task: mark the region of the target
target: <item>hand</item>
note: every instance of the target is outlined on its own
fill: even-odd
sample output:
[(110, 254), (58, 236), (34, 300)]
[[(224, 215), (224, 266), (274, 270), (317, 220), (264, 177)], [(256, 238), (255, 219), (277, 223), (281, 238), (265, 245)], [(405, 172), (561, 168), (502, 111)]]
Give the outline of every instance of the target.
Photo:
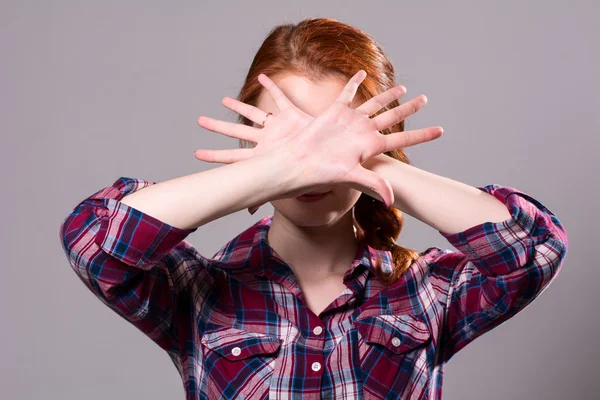
[[(267, 152), (277, 147), (288, 135), (293, 134), (305, 127), (313, 118), (297, 107), (289, 100), (271, 79), (264, 74), (259, 74), (258, 80), (270, 94), (273, 99), (281, 99), (277, 104), (281, 111), (275, 116), (269, 115), (258, 108), (228, 97), (222, 99), (222, 104), (232, 110), (244, 116), (258, 125), (265, 125), (261, 128), (255, 128), (247, 125), (228, 122), (202, 116), (198, 118), (198, 125), (206, 129), (232, 137), (256, 143), (254, 147), (250, 149), (217, 150), (201, 149), (196, 150), (194, 154), (195, 158), (208, 162), (231, 163)], [(250, 215), (254, 213), (262, 204), (258, 204), (248, 208)], [(281, 108), (281, 104), (285, 104), (285, 108)]]
[(280, 145), (306, 126), (314, 118), (297, 107), (291, 102), (274, 82), (264, 74), (259, 74), (258, 79), (275, 101), (280, 111), (277, 115), (270, 115), (265, 119), (266, 113), (258, 108), (228, 97), (223, 98), (222, 104), (228, 108), (244, 116), (258, 125), (265, 121), (265, 127), (257, 128), (247, 125), (222, 121), (203, 116), (198, 118), (198, 125), (206, 129), (232, 137), (256, 143), (255, 147), (248, 149), (217, 150), (201, 149), (196, 150), (194, 154), (196, 158), (207, 162), (232, 163), (268, 152)]
[[(241, 139), (257, 142), (257, 146), (252, 149), (218, 150), (200, 150), (200, 155), (196, 151), (196, 157), (211, 162), (221, 162), (230, 163), (277, 148), (284, 148), (306, 163), (312, 163), (315, 173), (321, 178), (321, 184), (342, 183), (372, 195), (372, 191), (389, 204), (393, 204), (393, 194), (389, 182), (371, 171), (364, 169), (360, 164), (380, 153), (436, 139), (443, 134), (443, 129), (439, 127), (382, 135), (379, 131), (395, 124), (418, 111), (428, 101), (423, 95), (372, 118), (368, 117), (391, 101), (405, 93), (406, 89), (400, 85), (390, 89), (372, 98), (354, 110), (350, 106), (358, 87), (367, 74), (360, 70), (347, 84), (337, 100), (318, 118), (314, 119), (295, 107), (272, 81), (262, 74), (258, 79), (271, 94), (281, 112), (277, 117), (268, 117), (265, 129), (261, 129), (214, 120), (211, 125), (198, 123), (207, 129)], [(223, 104), (259, 124), (266, 114), (258, 108), (233, 100)], [(248, 209), (251, 213), (261, 206), (256, 205)], [(313, 188), (316, 182), (308, 182)]]

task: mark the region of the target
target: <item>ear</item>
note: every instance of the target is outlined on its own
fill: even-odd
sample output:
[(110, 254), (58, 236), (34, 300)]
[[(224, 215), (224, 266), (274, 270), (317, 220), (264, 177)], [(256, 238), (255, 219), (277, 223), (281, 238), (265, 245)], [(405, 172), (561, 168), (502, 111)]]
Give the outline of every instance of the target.
[(265, 203), (260, 203), (262, 204), (252, 206), (247, 209), (250, 214), (252, 215)]

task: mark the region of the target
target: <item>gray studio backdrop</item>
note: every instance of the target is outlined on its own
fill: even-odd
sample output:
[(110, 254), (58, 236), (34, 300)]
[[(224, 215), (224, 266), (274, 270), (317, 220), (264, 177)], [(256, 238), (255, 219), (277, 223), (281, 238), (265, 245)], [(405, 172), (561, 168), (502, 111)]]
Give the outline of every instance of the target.
[[(160, 181), (220, 166), (193, 159), (196, 148), (236, 148), (238, 141), (197, 127), (196, 120), (199, 115), (234, 121), (234, 113), (219, 104), (223, 96), (235, 96), (257, 48), (273, 26), (307, 17), (331, 17), (353, 25), (376, 37), (396, 68), (397, 80), (408, 88), (407, 99), (424, 92), (430, 102), (407, 122), (407, 130), (440, 124), (446, 131), (441, 139), (406, 149), (414, 166), (473, 185), (496, 183), (513, 186), (535, 197), (553, 211), (568, 228), (570, 247), (562, 272), (545, 292), (521, 313), (460, 351), (445, 367), (444, 399), (590, 399), (598, 397), (599, 266), (596, 258), (598, 185), (596, 160), (600, 121), (597, 1), (417, 2), (413, 1), (365, 2), (263, 2), (53, 1), (4, 1), (0, 3), (2, 163), (2, 247), (0, 367), (0, 399), (184, 399), (184, 390), (179, 376), (166, 353), (92, 295), (72, 271), (57, 236), (60, 223), (80, 200), (124, 176)], [(225, 242), (273, 210), (269, 203), (252, 216), (243, 210), (203, 226), (188, 238), (204, 256), (212, 256)], [(439, 233), (409, 215), (399, 243), (421, 250), (430, 246), (451, 247)]]

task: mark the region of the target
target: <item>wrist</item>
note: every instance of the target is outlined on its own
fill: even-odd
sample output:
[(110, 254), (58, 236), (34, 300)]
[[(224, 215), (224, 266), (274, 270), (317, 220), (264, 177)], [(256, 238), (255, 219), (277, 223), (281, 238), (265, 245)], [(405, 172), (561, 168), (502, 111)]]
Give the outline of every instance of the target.
[(372, 157), (367, 160), (361, 164), (363, 167), (372, 171), (376, 172), (376, 168), (377, 169), (387, 164), (394, 159), (384, 154), (379, 154), (377, 155)]
[(290, 151), (284, 146), (282, 146), (266, 154), (265, 172), (273, 177), (274, 181), (279, 189), (279, 194), (283, 194), (303, 188), (303, 179), (306, 175), (303, 168), (305, 164), (296, 154)]

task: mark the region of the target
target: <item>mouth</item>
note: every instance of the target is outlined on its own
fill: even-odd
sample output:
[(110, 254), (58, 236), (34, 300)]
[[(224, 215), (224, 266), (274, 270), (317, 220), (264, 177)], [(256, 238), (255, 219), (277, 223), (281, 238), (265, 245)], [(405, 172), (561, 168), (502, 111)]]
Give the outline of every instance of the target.
[(325, 198), (332, 191), (327, 191), (329, 192), (313, 192), (307, 193), (301, 196), (296, 197), (297, 200), (302, 201), (316, 201)]

